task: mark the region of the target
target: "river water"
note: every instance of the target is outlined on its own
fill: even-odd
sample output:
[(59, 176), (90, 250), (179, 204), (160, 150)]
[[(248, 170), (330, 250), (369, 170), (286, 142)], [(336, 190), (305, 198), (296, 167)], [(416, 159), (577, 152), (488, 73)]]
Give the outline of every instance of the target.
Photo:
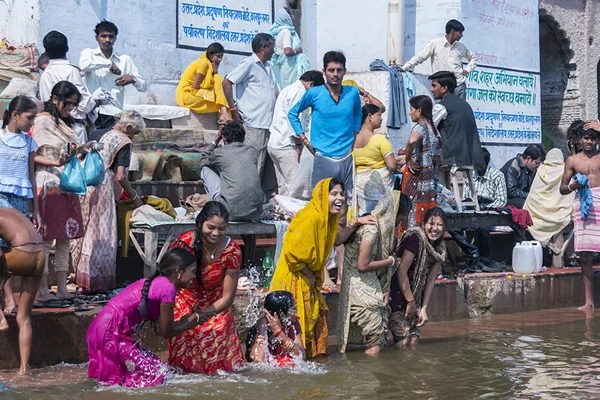
[(19, 378), (12, 372), (0, 372), (0, 380), (9, 388), (0, 392), (0, 400), (37, 399), (68, 400), (76, 398), (94, 400), (199, 398), (227, 399), (511, 399), (600, 399), (600, 311), (586, 313), (572, 309), (495, 316), (481, 319), (428, 324), (423, 330), (422, 342), (414, 349), (388, 349), (375, 359), (356, 352), (344, 355), (333, 353), (324, 364), (310, 362), (293, 369), (278, 369), (266, 367), (247, 367), (236, 373), (208, 377), (199, 375), (175, 376), (164, 387), (148, 389), (105, 388), (86, 378), (86, 365), (66, 365), (34, 370), (31, 377)]

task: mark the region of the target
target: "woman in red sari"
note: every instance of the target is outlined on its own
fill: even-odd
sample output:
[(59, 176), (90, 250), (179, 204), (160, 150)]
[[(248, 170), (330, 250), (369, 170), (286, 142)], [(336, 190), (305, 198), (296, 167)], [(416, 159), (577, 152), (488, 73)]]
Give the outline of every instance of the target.
[(219, 370), (231, 371), (244, 363), (231, 307), (236, 293), (239, 271), (241, 264), (241, 250), (231, 238), (225, 235), (229, 213), (222, 203), (210, 201), (204, 207), (196, 219), (196, 231), (185, 232), (173, 243), (172, 247), (183, 247), (196, 255), (198, 262), (197, 277), (189, 288), (180, 289), (177, 294), (174, 307), (175, 321), (189, 314), (196, 304), (200, 310), (201, 323), (194, 329), (186, 331), (169, 340), (169, 363), (185, 373), (214, 373)]

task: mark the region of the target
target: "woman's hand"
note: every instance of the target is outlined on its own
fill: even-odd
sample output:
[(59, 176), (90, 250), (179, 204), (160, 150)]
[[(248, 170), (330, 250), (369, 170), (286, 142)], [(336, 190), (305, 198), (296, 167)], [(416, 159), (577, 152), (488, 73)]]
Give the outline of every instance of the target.
[(60, 167), (66, 164), (71, 159), (71, 155), (61, 152), (57, 161), (57, 167)]
[(366, 215), (360, 217), (355, 220), (356, 223), (360, 225), (373, 225), (378, 226), (378, 222), (376, 218), (374, 216), (370, 215)]
[(417, 324), (417, 327), (420, 327), (425, 325), (428, 321), (428, 317), (427, 313), (426, 308), (422, 308), (419, 313), (419, 320)]
[(408, 161), (407, 165), (411, 173), (415, 174), (419, 172), (420, 170), (420, 163), (414, 159), (412, 158)]
[(34, 227), (39, 233), (43, 226), (43, 221), (41, 215), (38, 210), (34, 210), (33, 221)]
[(415, 315), (416, 311), (416, 305), (414, 301), (413, 301), (409, 303), (408, 304), (406, 308), (405, 318), (408, 319), (412, 318)]
[(281, 331), (281, 322), (277, 314), (272, 314), (268, 311), (264, 309), (264, 314), (268, 322), (271, 332), (274, 333)]

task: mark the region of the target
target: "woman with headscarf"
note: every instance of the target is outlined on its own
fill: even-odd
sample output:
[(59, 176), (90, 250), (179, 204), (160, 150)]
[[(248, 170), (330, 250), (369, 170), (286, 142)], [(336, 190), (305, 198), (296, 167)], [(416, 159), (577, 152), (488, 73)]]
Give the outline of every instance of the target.
[(274, 24), (270, 27), (269, 32), (275, 39), (275, 52), (272, 57), (271, 62), (279, 91), (297, 81), (303, 73), (310, 69), (310, 64), (308, 59), (302, 52), (301, 41), (299, 36), (296, 32), (290, 14), (284, 9), (280, 9), (276, 12)]
[(320, 290), (324, 280), (325, 267), (334, 245), (338, 245), (346, 241), (359, 225), (376, 224), (376, 219), (371, 216), (361, 217), (351, 222), (345, 227), (338, 230), (340, 215), (345, 200), (343, 184), (336, 179), (327, 178), (318, 182), (313, 191), (313, 198), (293, 219), (285, 236), (281, 255), (273, 276), (270, 291), (285, 290), (293, 293), (297, 306), (297, 315), (300, 323), (306, 355), (308, 359), (327, 354), (328, 338), (328, 329), (326, 319), (327, 304)]
[(559, 189), (564, 170), (564, 157), (562, 152), (559, 148), (554, 148), (548, 152), (543, 164), (538, 168), (529, 193), (525, 202), (523, 209), (528, 211), (533, 221), (533, 226), (528, 228), (528, 232), (538, 241), (544, 246), (548, 245), (552, 237), (562, 231), (570, 222), (573, 219), (575, 192), (562, 196)]
[(389, 313), (386, 299), (395, 270), (396, 258), (394, 253), (396, 240), (395, 229), (402, 216), (410, 210), (410, 202), (407, 197), (401, 202), (401, 194), (398, 190), (385, 193), (371, 214), (378, 220), (378, 226), (367, 226), (359, 228), (354, 238), (350, 238), (345, 244), (344, 261), (344, 270), (340, 298), (337, 338), (339, 351), (343, 353), (350, 347), (366, 347), (365, 354), (374, 355), (379, 353), (386, 340), (386, 329)]

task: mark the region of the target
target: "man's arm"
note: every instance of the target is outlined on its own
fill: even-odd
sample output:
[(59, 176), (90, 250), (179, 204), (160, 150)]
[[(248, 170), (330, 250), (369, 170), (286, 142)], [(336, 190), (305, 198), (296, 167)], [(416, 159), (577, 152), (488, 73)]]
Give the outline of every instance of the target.
[(444, 105), (439, 104), (435, 104), (433, 107), (432, 114), (433, 121), (436, 127), (437, 128), (441, 121), (446, 118), (447, 114), (447, 110)]
[(421, 64), (432, 56), (434, 51), (434, 42), (432, 39), (425, 47), (422, 51), (418, 53), (412, 58), (403, 65), (401, 69), (405, 70), (413, 68), (417, 65)]
[(565, 163), (565, 167), (560, 187), (560, 193), (563, 195), (567, 195), (571, 193), (581, 186), (576, 182), (571, 185), (571, 181), (576, 172), (574, 166), (574, 155), (567, 158)]
[(89, 72), (100, 69), (107, 68), (111, 68), (113, 62), (105, 58), (94, 55), (94, 49), (85, 49), (80, 53), (79, 67), (81, 71), (85, 72)]
[(510, 165), (507, 171), (507, 194), (509, 198), (519, 198), (526, 199), (528, 194), (520, 187), (519, 182), (519, 173), (517, 169)]
[(73, 83), (77, 88), (81, 95), (81, 99), (77, 107), (77, 110), (84, 114), (88, 114), (90, 112), (95, 108), (96, 104), (91, 95), (81, 75), (77, 69), (73, 67), (73, 72), (70, 74), (69, 81)]
[(362, 114), (362, 106), (360, 98), (360, 96), (357, 89), (356, 94), (354, 101), (353, 114), (353, 130), (356, 135), (360, 130), (361, 128)]
[(302, 97), (290, 110), (288, 114), (288, 119), (296, 135), (299, 136), (304, 133), (304, 129), (300, 120), (300, 114), (308, 108), (312, 106), (314, 90), (308, 90)]
[(233, 85), (242, 83), (248, 79), (250, 75), (250, 65), (244, 60), (232, 71), (223, 79), (223, 90), (227, 101), (229, 105), (233, 120), (238, 122), (242, 122), (241, 117), (236, 105), (235, 100), (233, 96)]
[(125, 64), (124, 71), (125, 74), (133, 77), (136, 80), (131, 84), (140, 92), (145, 92), (147, 88), (147, 82), (140, 74), (137, 67), (133, 61), (130, 57), (128, 57)]
[(467, 48), (465, 46), (465, 58), (469, 61), (467, 66), (462, 70), (467, 72), (467, 74), (472, 72), (476, 68), (477, 64), (477, 59), (476, 54), (472, 52)]
[(506, 182), (503, 173), (499, 172), (493, 183), (495, 188), (494, 197), (494, 201), (487, 207), (492, 209), (495, 208), (502, 207), (506, 206), (507, 202), (507, 191)]

